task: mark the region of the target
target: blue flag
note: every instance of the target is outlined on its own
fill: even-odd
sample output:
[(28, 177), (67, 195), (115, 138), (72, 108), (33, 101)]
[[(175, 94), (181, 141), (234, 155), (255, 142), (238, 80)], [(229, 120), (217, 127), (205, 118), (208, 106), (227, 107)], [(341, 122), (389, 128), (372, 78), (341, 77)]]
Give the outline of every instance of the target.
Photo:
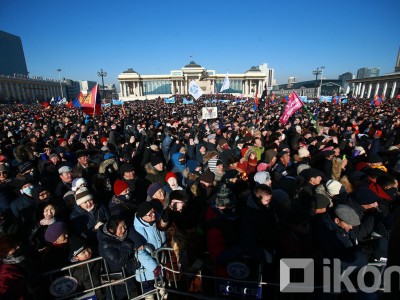
[(72, 103), (73, 103), (74, 107), (81, 108), (81, 104), (78, 98), (75, 98)]

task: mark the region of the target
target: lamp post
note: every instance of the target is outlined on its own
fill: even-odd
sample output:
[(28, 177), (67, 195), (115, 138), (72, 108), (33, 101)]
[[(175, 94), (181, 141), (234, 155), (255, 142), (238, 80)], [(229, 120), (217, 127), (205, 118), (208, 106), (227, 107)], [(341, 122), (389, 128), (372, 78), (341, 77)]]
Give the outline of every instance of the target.
[(59, 68), (55, 70), (59, 73), (60, 88), (61, 92), (62, 99), (63, 97), (64, 99), (62, 87), (61, 76), (61, 71), (63, 71)]
[(316, 97), (318, 97), (317, 92), (318, 78), (318, 74), (319, 76), (322, 72), (323, 71), (319, 69), (321, 68), (317, 68), (316, 70), (312, 71), (312, 74), (316, 76), (315, 83), (315, 90), (314, 95), (315, 93)]
[(321, 93), (320, 97), (322, 94), (322, 85), (323, 75), (323, 71), (325, 68), (325, 66), (321, 66), (320, 68), (321, 72), (320, 85), (320, 95)]
[(102, 98), (104, 98), (104, 89), (105, 91), (104, 82), (104, 77), (108, 76), (107, 75), (107, 72), (103, 71), (103, 69), (99, 69), (101, 70), (98, 73), (97, 71), (98, 76), (102, 78), (102, 84), (103, 88), (102, 93)]

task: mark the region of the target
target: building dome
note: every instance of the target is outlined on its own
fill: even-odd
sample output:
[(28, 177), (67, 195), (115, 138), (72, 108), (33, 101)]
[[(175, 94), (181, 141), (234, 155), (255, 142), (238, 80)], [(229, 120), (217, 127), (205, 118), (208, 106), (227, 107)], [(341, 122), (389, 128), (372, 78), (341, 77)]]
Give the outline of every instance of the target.
[(138, 73), (131, 68), (129, 68), (125, 71), (122, 72), (125, 73)]
[(201, 68), (201, 65), (195, 63), (195, 61), (189, 61), (191, 62), (183, 67), (188, 68)]
[(260, 72), (262, 71), (258, 68), (260, 67), (254, 66), (253, 66), (248, 70), (247, 69), (246, 73), (249, 72)]

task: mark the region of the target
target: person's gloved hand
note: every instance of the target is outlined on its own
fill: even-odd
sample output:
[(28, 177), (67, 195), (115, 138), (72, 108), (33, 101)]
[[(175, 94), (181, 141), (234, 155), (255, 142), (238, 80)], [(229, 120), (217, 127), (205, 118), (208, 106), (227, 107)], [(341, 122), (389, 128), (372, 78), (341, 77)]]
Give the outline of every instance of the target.
[(155, 277), (159, 277), (161, 274), (161, 268), (162, 267), (158, 266), (153, 270), (153, 273)]

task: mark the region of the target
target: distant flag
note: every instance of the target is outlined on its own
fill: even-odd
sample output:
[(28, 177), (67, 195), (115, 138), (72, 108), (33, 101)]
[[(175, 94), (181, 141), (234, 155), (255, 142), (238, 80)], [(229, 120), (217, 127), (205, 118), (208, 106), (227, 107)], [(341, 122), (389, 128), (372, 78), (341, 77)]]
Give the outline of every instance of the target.
[(68, 101), (70, 102), (67, 102), (65, 106), (68, 108), (72, 108), (74, 105), (73, 106), (73, 101)]
[(120, 100), (112, 99), (112, 104), (115, 105), (123, 105), (123, 100)]
[(41, 105), (42, 107), (46, 108), (50, 106), (51, 105), (47, 102), (42, 102)]
[(83, 97), (79, 100), (82, 108), (85, 114), (89, 115), (93, 115), (98, 114), (101, 112), (101, 97), (99, 94), (98, 89), (98, 85), (96, 84), (88, 95), (82, 99)]
[(230, 82), (228, 77), (228, 73), (227, 73), (223, 81), (220, 91), (221, 92), (230, 88)]
[(254, 105), (253, 107), (255, 112), (258, 108), (259, 103), (258, 98), (258, 90), (256, 90), (256, 92), (254, 100)]
[(54, 101), (54, 97), (52, 97), (50, 101), (50, 104), (53, 104), (55, 100)]
[(202, 90), (193, 79), (189, 84), (189, 92), (196, 100), (202, 96), (203, 94)]

